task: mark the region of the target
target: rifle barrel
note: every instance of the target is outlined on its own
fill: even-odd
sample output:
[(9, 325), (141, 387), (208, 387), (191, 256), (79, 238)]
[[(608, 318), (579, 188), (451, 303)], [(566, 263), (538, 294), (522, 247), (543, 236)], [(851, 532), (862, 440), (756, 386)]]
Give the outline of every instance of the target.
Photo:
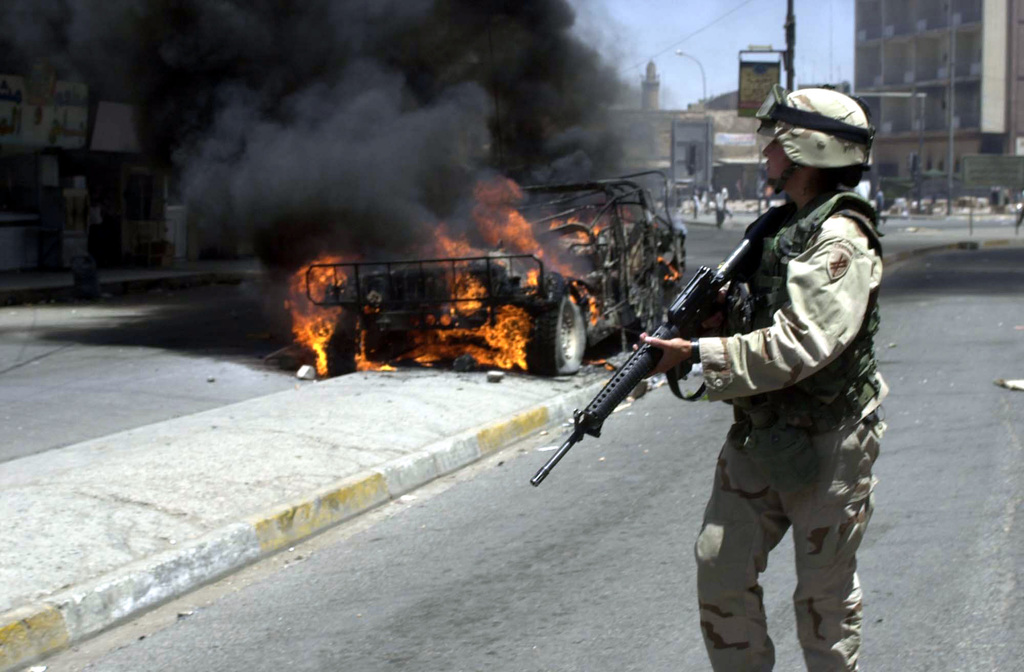
[(573, 445), (581, 440), (583, 436), (583, 432), (579, 430), (575, 430), (561, 446), (557, 452), (541, 467), (530, 481), (531, 485), (538, 486), (567, 452), (571, 449)]

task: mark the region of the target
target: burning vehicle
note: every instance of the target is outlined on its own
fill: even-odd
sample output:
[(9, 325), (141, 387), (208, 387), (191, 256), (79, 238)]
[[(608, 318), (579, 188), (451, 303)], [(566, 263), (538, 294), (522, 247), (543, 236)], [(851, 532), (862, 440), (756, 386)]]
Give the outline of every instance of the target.
[(331, 376), (358, 370), (389, 368), (390, 364), (410, 360), (429, 366), (444, 362), (466, 362), (545, 375), (568, 375), (580, 370), (587, 349), (617, 334), (626, 348), (632, 332), (655, 328), (664, 318), (666, 303), (680, 291), (685, 262), (685, 228), (674, 226), (667, 212), (657, 213), (651, 192), (627, 178), (521, 188), (505, 179), (479, 184), (473, 217), (489, 249), (483, 250), (439, 228), (436, 235), (439, 254), (420, 259), (350, 262), (335, 257), (317, 260), (297, 274), (293, 282), (303, 288), (306, 319), (296, 320), (295, 336), (316, 352), (318, 375)]

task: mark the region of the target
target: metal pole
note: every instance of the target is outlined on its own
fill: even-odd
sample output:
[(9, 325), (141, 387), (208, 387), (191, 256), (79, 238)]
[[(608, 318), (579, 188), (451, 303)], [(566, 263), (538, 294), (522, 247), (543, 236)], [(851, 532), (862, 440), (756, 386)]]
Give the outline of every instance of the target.
[(948, 144), (947, 167), (947, 216), (952, 214), (954, 174), (954, 126), (955, 92), (956, 46), (956, 32), (953, 23), (953, 0), (947, 0), (948, 6), (949, 48), (948, 71), (949, 80), (948, 109)]
[(787, 75), (787, 90), (793, 91), (795, 78), (794, 72), (795, 28), (794, 4), (793, 0), (787, 0), (787, 14), (785, 26), (786, 40), (786, 49), (785, 56)]
[(926, 94), (922, 93), (916, 93), (916, 84), (915, 86), (915, 94), (919, 99), (920, 103), (919, 110), (919, 142), (917, 162), (916, 187), (918, 208), (918, 214), (922, 214), (923, 198), (923, 168), (924, 164), (923, 157), (924, 133), (925, 119), (925, 104)]
[(676, 55), (688, 58), (694, 61), (698, 66), (700, 70), (702, 81), (702, 102), (707, 100), (707, 96), (705, 72), (701, 63), (698, 59), (680, 50), (676, 50)]

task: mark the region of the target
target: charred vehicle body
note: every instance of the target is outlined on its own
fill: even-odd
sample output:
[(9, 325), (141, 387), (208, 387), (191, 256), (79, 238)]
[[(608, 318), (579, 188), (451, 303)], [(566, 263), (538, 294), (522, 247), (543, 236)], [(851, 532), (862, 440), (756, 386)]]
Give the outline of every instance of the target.
[(685, 261), (685, 228), (674, 225), (666, 209), (659, 215), (650, 192), (627, 178), (582, 183), (525, 187), (518, 212), (530, 227), (540, 249), (531, 253), (507, 253), (503, 250), (472, 256), (385, 262), (313, 264), (306, 271), (306, 295), (315, 305), (342, 307), (341, 325), (329, 348), (330, 375), (352, 371), (354, 357), (379, 362), (406, 358), (422, 344), (426, 333), (438, 334), (440, 342), (448, 341), (445, 335), (492, 340), (510, 341), (521, 353), (498, 365), (519, 367), (541, 375), (564, 375), (578, 371), (586, 349), (618, 333), (625, 347), (629, 332), (654, 327), (663, 321), (666, 301), (680, 291)]

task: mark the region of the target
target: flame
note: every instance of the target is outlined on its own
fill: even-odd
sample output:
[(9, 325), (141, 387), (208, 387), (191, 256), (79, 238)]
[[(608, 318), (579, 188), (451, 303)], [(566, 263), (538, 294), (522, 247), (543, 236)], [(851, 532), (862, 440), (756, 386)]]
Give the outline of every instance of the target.
[(463, 299), (454, 304), (452, 312), (462, 316), (472, 315), (483, 307), (482, 301), (474, 300), (467, 301), (464, 299), (480, 299), (485, 297), (487, 293), (486, 288), (479, 278), (466, 271), (457, 271), (453, 284), (452, 298)]
[(412, 360), (424, 366), (430, 366), (442, 360), (452, 360), (464, 354), (471, 355), (479, 365), (507, 369), (518, 368), (526, 372), (527, 366), (525, 353), (532, 324), (530, 316), (523, 308), (515, 306), (501, 306), (496, 311), (494, 325), (488, 323), (478, 329), (457, 329), (414, 332), (412, 337), (415, 344), (413, 349), (401, 356), (399, 360)]
[(543, 259), (543, 250), (534, 235), (530, 223), (511, 205), (523, 199), (522, 191), (513, 181), (505, 178), (496, 178), (489, 181), (478, 182), (474, 190), (477, 203), (473, 210), (473, 216), (486, 243), (492, 247), (505, 247), (520, 253), (535, 253)]
[[(499, 247), (521, 254), (532, 254), (543, 261), (546, 268), (570, 277), (575, 275), (570, 265), (556, 256), (548, 255), (536, 238), (532, 226), (513, 205), (523, 200), (523, 192), (514, 181), (499, 177), (491, 180), (478, 182), (474, 189), (474, 194), (478, 202), (471, 213), (485, 242), (492, 247)], [(571, 217), (569, 221), (579, 221)]]
[[(583, 305), (586, 310), (588, 319), (591, 325), (596, 325), (601, 317), (601, 309), (597, 302), (591, 295), (585, 284), (578, 281), (573, 281), (574, 295), (574, 301)], [(580, 298), (576, 301), (576, 296)]]
[[(296, 342), (315, 353), (317, 374), (321, 377), (328, 375), (328, 365), (326, 348), (336, 329), (340, 309), (320, 307), (312, 303), (306, 295), (307, 265), (294, 273), (289, 282), (290, 298), (284, 302), (285, 309), (290, 311), (292, 319), (292, 329)], [(338, 279), (348, 281), (342, 272), (339, 278), (327, 269), (312, 269), (309, 277), (311, 286), (321, 288), (333, 283)], [(341, 263), (341, 257), (327, 255), (319, 258), (309, 264), (330, 264)]]
[(666, 263), (663, 258), (659, 256), (657, 261), (661, 264), (665, 266), (666, 272), (663, 279), (667, 282), (672, 282), (678, 280), (681, 275), (674, 263)]
[[(482, 366), (527, 370), (526, 349), (533, 321), (526, 310), (518, 306), (504, 305), (496, 308), (481, 327), (470, 329), (428, 329), (410, 332), (412, 348), (397, 360), (412, 360), (427, 366), (468, 353)], [(523, 192), (511, 179), (497, 178), (477, 183), (474, 192), (477, 202), (471, 213), (481, 240), (491, 248), (499, 247), (516, 254), (531, 254), (543, 260), (545, 268), (568, 277), (575, 275), (568, 263), (554, 257), (565, 251), (553, 247), (547, 256), (536, 238), (531, 225), (515, 207), (523, 198)], [(315, 354), (318, 376), (328, 375), (328, 346), (342, 318), (343, 309), (319, 307), (310, 302), (306, 294), (307, 269), (310, 265), (347, 263), (344, 257), (324, 254), (291, 276), (290, 297), (284, 306), (291, 312), (295, 341)], [(457, 319), (478, 315), (481, 310), (488, 310), (483, 300), (487, 293), (484, 281), (466, 265), (455, 264), (454, 275), (450, 278), (453, 301), (445, 314), (430, 317), (422, 327), (449, 326)], [(435, 226), (433, 247), (422, 251), (422, 257), (452, 258), (487, 255), (462, 236), (453, 234), (443, 223)], [(339, 269), (314, 270), (309, 278), (313, 296), (322, 295), (329, 289), (349, 281)], [(389, 363), (371, 361), (367, 356), (366, 332), (361, 328), (356, 337), (356, 370), (395, 370)], [(594, 324), (598, 318), (600, 309), (585, 290), (579, 296)], [(528, 270), (523, 282), (525, 287), (538, 287), (540, 270), (535, 267)], [(363, 306), (363, 313), (370, 315), (381, 310), (380, 306)], [(560, 224), (580, 221), (574, 217)]]

